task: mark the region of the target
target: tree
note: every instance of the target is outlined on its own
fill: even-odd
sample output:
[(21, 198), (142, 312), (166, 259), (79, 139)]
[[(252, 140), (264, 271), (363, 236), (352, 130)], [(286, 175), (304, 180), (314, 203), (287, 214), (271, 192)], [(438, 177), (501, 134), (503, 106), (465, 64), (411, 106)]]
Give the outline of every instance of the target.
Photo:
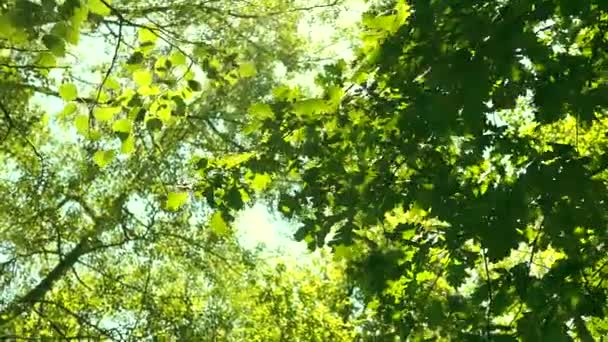
[(359, 297), (378, 318), (361, 337), (373, 340), (573, 340), (590, 341), (605, 334), (606, 294), (606, 158), (605, 141), (607, 42), (608, 7), (604, 1), (478, 1), (438, 2), (397, 0), (379, 3), (362, 19), (366, 28), (356, 65), (329, 64), (317, 81), (325, 88), (321, 97), (306, 97), (293, 87), (275, 87), (273, 100), (253, 104), (251, 112), (255, 118), (249, 137), (256, 142), (255, 157), (240, 165), (243, 173), (250, 170), (271, 175), (276, 209), (304, 223), (295, 236), (313, 248), (330, 243), (337, 257), (348, 260), (351, 280), (359, 290)]
[[(224, 334), (241, 326), (222, 317), (201, 316), (198, 312), (215, 293), (238, 281), (230, 272), (257, 277), (247, 253), (237, 246), (230, 223), (234, 215), (263, 189), (258, 176), (244, 182), (208, 175), (208, 185), (218, 184), (207, 192), (190, 171), (210, 160), (230, 168), (250, 157), (235, 131), (247, 121), (243, 114), (250, 103), (260, 101), (275, 82), (273, 66), (282, 62), (289, 71), (298, 70), (307, 57), (305, 46), (296, 31), (298, 19), (307, 11), (334, 7), (336, 3), (290, 3), (260, 2), (253, 6), (245, 2), (164, 2), (92, 0), (40, 1), (14, 0), (0, 4), (0, 108), (2, 130), (0, 195), (7, 200), (0, 203), (0, 281), (0, 337), (17, 339), (34, 338), (129, 340), (163, 338), (191, 338), (209, 330)], [(110, 58), (103, 66), (86, 62), (89, 55), (73, 56), (85, 38), (108, 50)], [(226, 310), (243, 310), (250, 302), (236, 303), (227, 288), (208, 315)], [(58, 113), (43, 107), (61, 100), (63, 109)], [(341, 335), (342, 323), (334, 323), (335, 332)], [(255, 259), (262, 271), (268, 273), (260, 259)], [(334, 322), (333, 312), (326, 312), (329, 321)], [(268, 319), (262, 315), (252, 326)], [(209, 205), (196, 199), (209, 198)]]

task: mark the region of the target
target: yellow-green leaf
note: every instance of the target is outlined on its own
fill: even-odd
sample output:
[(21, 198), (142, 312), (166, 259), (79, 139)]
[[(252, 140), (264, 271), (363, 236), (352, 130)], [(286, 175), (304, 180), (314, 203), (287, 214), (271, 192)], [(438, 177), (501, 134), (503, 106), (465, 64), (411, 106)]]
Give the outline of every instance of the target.
[(257, 71), (254, 63), (250, 62), (246, 62), (241, 64), (239, 68), (239, 72), (240, 76), (244, 78), (256, 76)]
[(64, 119), (66, 118), (77, 111), (78, 107), (75, 103), (72, 102), (67, 104), (66, 105), (63, 110), (59, 113), (58, 112), (58, 116), (60, 119)]
[(112, 128), (115, 132), (117, 132), (130, 133), (132, 126), (132, 124), (130, 120), (126, 119), (123, 118), (118, 120), (113, 123)]
[(262, 120), (265, 119), (274, 119), (274, 114), (271, 107), (267, 104), (261, 103), (257, 103), (252, 105), (249, 109), (249, 113), (253, 116), (258, 118)]
[(158, 38), (157, 34), (150, 28), (140, 28), (138, 32), (138, 37), (140, 42), (143, 43), (149, 42), (154, 43)]
[(215, 212), (212, 216), (209, 225), (212, 231), (216, 234), (220, 236), (224, 236), (228, 235), (230, 231), (229, 227), (223, 218), (221, 212)]
[(128, 154), (132, 153), (135, 149), (135, 143), (133, 135), (129, 135), (129, 137), (122, 142), (121, 149), (121, 153), (124, 154)]
[(114, 151), (110, 150), (106, 151), (102, 150), (96, 151), (93, 157), (94, 162), (101, 168), (103, 168), (109, 164), (111, 163), (114, 158)]
[(74, 124), (78, 133), (84, 136), (87, 136), (89, 128), (89, 120), (88, 116), (84, 115), (78, 115), (74, 120)]
[(66, 83), (61, 85), (59, 89), (59, 93), (63, 100), (67, 101), (71, 101), (76, 99), (78, 95), (77, 89), (75, 85), (70, 83)]
[(293, 103), (293, 110), (297, 115), (304, 116), (310, 116), (323, 113), (326, 113), (330, 111), (330, 109), (326, 102), (320, 99), (308, 99), (300, 101)]
[(37, 62), (37, 65), (44, 67), (46, 67), (51, 68), (56, 66), (56, 57), (52, 54), (48, 52), (44, 52), (42, 53), (41, 53)]
[(80, 6), (73, 9), (73, 15), (71, 19), (71, 23), (75, 30), (79, 31), (80, 25), (87, 19), (89, 11), (87, 7), (83, 6)]
[(161, 89), (157, 86), (145, 86), (141, 87), (137, 90), (139, 94), (146, 96), (150, 96), (157, 95), (161, 93)]
[(345, 245), (341, 244), (335, 247), (334, 248), (334, 255), (337, 260), (346, 259), (350, 258), (352, 256), (352, 252), (350, 247), (349, 247)]
[(171, 54), (171, 56), (169, 58), (170, 62), (174, 65), (176, 66), (178, 65), (182, 65), (186, 64), (186, 56), (182, 53), (178, 51)]
[[(97, 14), (101, 16), (107, 16), (111, 14), (111, 10), (105, 3), (100, 0), (89, 0), (88, 5), (90, 12)], [(105, 0), (105, 2), (111, 5), (112, 0)]]
[(166, 206), (167, 210), (176, 211), (182, 206), (185, 204), (188, 199), (188, 193), (186, 192), (170, 192), (167, 197), (167, 199)]
[(120, 90), (120, 84), (115, 78), (111, 77), (109, 78), (108, 78), (104, 84), (104, 87), (109, 89), (116, 90), (116, 91)]
[(66, 28), (65, 37), (66, 41), (74, 45), (78, 44), (80, 36), (80, 31), (78, 28), (71, 26), (67, 26)]
[(260, 192), (266, 189), (271, 182), (271, 176), (265, 173), (263, 174), (256, 174), (251, 182), (251, 186), (253, 190)]
[(145, 70), (138, 70), (133, 73), (133, 78), (136, 84), (141, 87), (149, 86), (152, 82), (153, 77), (151, 73), (149, 71)]
[(14, 33), (15, 29), (10, 16), (7, 14), (3, 14), (5, 15), (0, 15), (0, 37), (9, 39), (13, 33)]
[(96, 120), (101, 121), (109, 121), (113, 119), (114, 115), (115, 115), (121, 111), (121, 107), (98, 107), (96, 108), (95, 108), (93, 113)]

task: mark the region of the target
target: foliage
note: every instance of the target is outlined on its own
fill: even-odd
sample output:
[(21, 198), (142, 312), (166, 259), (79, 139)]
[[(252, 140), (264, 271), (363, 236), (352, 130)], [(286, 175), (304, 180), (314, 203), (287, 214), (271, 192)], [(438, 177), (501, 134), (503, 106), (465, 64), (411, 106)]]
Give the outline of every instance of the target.
[[(280, 65), (291, 75), (305, 70), (315, 58), (296, 29), (303, 16), (337, 7), (337, 3), (264, 1), (164, 2), (105, 0), (8, 0), (0, 5), (0, 89), (1, 139), (0, 222), (0, 326), (3, 337), (137, 339), (315, 341), (337, 340), (592, 341), (606, 335), (607, 284), (606, 137), (608, 74), (608, 2), (599, 0), (375, 1), (363, 18), (357, 61), (324, 64), (316, 79), (321, 94), (311, 94), (276, 79)], [(314, 249), (330, 244), (335, 261), (322, 258), (312, 267), (276, 263), (238, 246), (232, 223), (236, 213), (259, 198), (271, 202), (278, 212), (301, 225), (294, 237)], [(110, 56), (99, 65), (80, 60), (86, 41), (102, 44)], [(60, 100), (63, 109), (56, 113), (39, 106)]]
[(288, 216), (304, 222), (296, 237), (314, 248), (329, 242), (338, 258), (348, 260), (350, 280), (360, 289), (360, 298), (377, 317), (366, 333), (370, 340), (514, 340), (531, 341), (592, 340), (604, 335), (607, 291), (605, 280), (607, 221), (605, 127), (607, 78), (608, 10), (604, 1), (479, 1), (437, 2), (399, 0), (377, 5), (362, 18), (365, 29), (357, 63), (350, 67), (342, 62), (327, 66), (317, 82), (325, 89), (320, 97), (310, 98), (289, 87), (275, 88), (273, 100), (253, 105), (251, 112), (258, 118), (248, 136), (258, 143), (255, 156), (240, 167), (267, 173), (276, 181), (276, 208)]
[[(321, 336), (326, 333), (346, 337), (352, 330), (341, 315), (342, 285), (339, 280), (324, 283), (319, 266), (314, 271), (288, 264), (289, 276), (279, 276), (262, 252), (250, 252), (238, 246), (231, 221), (238, 210), (249, 204), (269, 184), (267, 175), (253, 175), (249, 184), (233, 180), (207, 190), (193, 178), (194, 167), (209, 159), (213, 165), (233, 166), (248, 158), (241, 141), (232, 138), (237, 127), (245, 123), (248, 103), (260, 101), (276, 82), (274, 68), (281, 63), (290, 73), (299, 70), (308, 57), (305, 42), (297, 33), (297, 23), (306, 11), (333, 9), (337, 3), (256, 1), (255, 7), (244, 1), (207, 2), (171, 1), (166, 2), (91, 0), (42, 1), (14, 0), (0, 4), (0, 194), (4, 199), (0, 206), (0, 339), (19, 339), (194, 340), (278, 340), (275, 330), (263, 332), (272, 320), (282, 321), (278, 334)], [(314, 292), (302, 296), (282, 290), (306, 285)], [(200, 203), (200, 197), (214, 198), (212, 206)], [(210, 176), (208, 185), (224, 181)], [(270, 302), (259, 302), (267, 292)]]

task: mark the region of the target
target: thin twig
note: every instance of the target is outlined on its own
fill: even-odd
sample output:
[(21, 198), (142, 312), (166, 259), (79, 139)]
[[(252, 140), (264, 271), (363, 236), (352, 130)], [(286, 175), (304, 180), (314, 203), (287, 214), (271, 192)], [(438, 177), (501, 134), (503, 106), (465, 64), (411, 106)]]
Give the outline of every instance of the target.
[[(101, 95), (102, 90), (114, 67), (117, 61), (120, 47), (122, 40), (122, 34), (123, 20), (121, 15), (117, 14), (119, 17), (118, 37), (117, 40), (114, 53), (112, 58), (110, 66), (109, 66), (101, 83), (99, 86), (96, 96), (95, 101), (91, 106), (89, 110), (89, 130), (91, 129), (93, 117), (93, 112), (99, 99)], [(112, 9), (112, 7), (104, 0), (100, 1), (109, 8)]]
[(489, 303), (486, 312), (486, 325), (487, 323), (486, 332), (486, 338), (490, 339), (491, 329), (491, 312), (493, 304), (493, 295), (488, 263), (485, 249), (482, 249), (482, 256), (486, 275), (486, 279), (488, 287), (488, 297)]

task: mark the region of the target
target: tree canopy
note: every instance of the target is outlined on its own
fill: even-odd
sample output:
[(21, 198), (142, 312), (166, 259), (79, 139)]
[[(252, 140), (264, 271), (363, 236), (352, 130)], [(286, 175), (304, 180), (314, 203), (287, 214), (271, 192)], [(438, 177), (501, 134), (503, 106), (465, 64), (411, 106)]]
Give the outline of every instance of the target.
[[(354, 60), (345, 60), (315, 47), (300, 31), (303, 22), (336, 24), (336, 16), (348, 10), (349, 2), (221, 1), (14, 0), (0, 4), (0, 177), (0, 320), (0, 337), (17, 340), (31, 338), (132, 340), (287, 341), (595, 341), (608, 335), (607, 230), (608, 1), (597, 0), (370, 1), (358, 28), (342, 36), (357, 35)], [(265, 251), (243, 248), (235, 233), (234, 218), (254, 202), (263, 202), (298, 227), (294, 238), (321, 252), (298, 262), (275, 261)], [(311, 91), (290, 81), (289, 77), (307, 72), (317, 74)], [(44, 108), (61, 102), (59, 112)]]

